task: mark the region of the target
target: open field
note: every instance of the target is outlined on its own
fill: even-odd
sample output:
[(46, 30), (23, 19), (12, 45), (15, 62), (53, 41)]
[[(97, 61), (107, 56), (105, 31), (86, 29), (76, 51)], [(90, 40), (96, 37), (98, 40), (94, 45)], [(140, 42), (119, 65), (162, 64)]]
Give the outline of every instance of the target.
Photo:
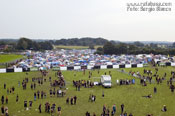
[[(170, 73), (172, 70), (175, 71), (175, 68), (171, 67), (167, 67), (163, 68), (159, 68), (158, 74), (162, 77), (166, 71), (167, 77), (162, 84), (149, 84), (145, 87), (140, 84), (140, 80), (134, 77), (128, 75), (120, 72), (115, 69), (100, 70), (100, 74), (97, 73), (97, 70), (92, 71), (92, 76), (91, 81), (99, 81), (100, 80), (93, 77), (99, 77), (106, 72), (108, 74), (109, 71), (111, 71), (112, 77), (112, 81), (113, 85), (112, 88), (104, 88), (100, 86), (95, 86), (92, 88), (87, 88), (81, 87), (81, 91), (76, 91), (76, 90), (72, 83), (73, 80), (79, 80), (81, 79), (88, 80), (89, 71), (87, 70), (84, 76), (82, 71), (62, 71), (67, 84), (66, 85), (67, 91), (64, 97), (49, 97), (49, 91), (51, 87), (50, 88), (50, 83), (48, 78), (51, 76), (52, 80), (57, 79), (55, 76), (55, 71), (49, 71), (47, 77), (44, 77), (48, 80), (40, 87), (37, 82), (36, 90), (31, 90), (30, 85), (32, 82), (31, 77), (41, 77), (40, 72), (29, 72), (27, 76), (25, 72), (19, 73), (8, 73), (0, 74), (0, 97), (3, 95), (9, 97), (9, 103), (4, 105), (9, 107), (9, 114), (12, 116), (49, 116), (52, 115), (44, 112), (45, 103), (47, 102), (51, 103), (56, 103), (56, 107), (61, 106), (62, 112), (62, 116), (85, 116), (85, 112), (88, 111), (91, 113), (95, 112), (97, 116), (100, 116), (104, 104), (109, 107), (111, 112), (112, 104), (116, 104), (117, 108), (117, 112), (116, 112), (115, 116), (119, 116), (121, 112), (120, 104), (121, 106), (122, 102), (125, 106), (125, 110), (128, 114), (131, 113), (135, 116), (145, 116), (149, 113), (154, 115), (152, 116), (174, 116), (175, 112), (174, 107), (175, 109), (175, 94), (171, 92), (168, 86), (166, 80), (170, 79)], [(116, 79), (132, 79), (135, 78), (136, 80), (136, 85), (116, 85)], [(47, 93), (47, 97), (44, 99), (38, 99), (34, 102), (34, 92), (36, 92), (41, 89)], [(77, 95), (77, 105), (70, 105), (66, 104), (66, 98)], [(21, 81), (26, 77), (30, 78), (26, 90), (23, 90), (21, 84), (18, 88), (18, 81), (23, 82)], [(24, 100), (30, 101), (31, 99), (33, 102), (33, 107), (29, 110), (24, 110)], [(6, 83), (8, 89), (13, 86), (15, 87), (15, 92), (13, 95), (12, 93), (7, 95), (6, 89), (3, 89), (3, 84)], [(88, 101), (90, 93), (96, 95), (96, 103), (88, 102)], [(131, 70), (134, 71), (138, 71), (143, 74), (143, 68), (134, 68), (130, 69), (123, 69), (128, 72)], [(164, 104), (167, 106), (168, 112), (162, 112), (161, 109)], [(141, 97), (152, 93), (153, 97), (149, 99)], [(38, 107), (41, 102), (42, 106), (42, 113), (40, 114), (38, 110)], [(19, 96), (19, 102), (17, 103), (15, 102), (17, 93)], [(155, 95), (152, 88), (157, 87), (157, 92)], [(154, 74), (155, 70), (152, 68), (148, 68), (145, 69), (151, 69)], [(102, 97), (102, 92), (104, 92), (105, 98)], [(76, 77), (74, 77), (74, 73), (76, 73)], [(1, 102), (0, 106), (2, 106)], [(58, 89), (58, 87), (55, 88)]]
[(0, 63), (4, 63), (13, 61), (17, 59), (23, 58), (23, 56), (22, 55), (8, 54), (1, 54), (0, 57)]
[[(59, 46), (54, 46), (55, 49), (88, 49), (90, 47), (88, 46), (70, 46), (58, 45)], [(102, 46), (98, 45), (93, 47), (96, 49), (99, 47), (104, 47)]]

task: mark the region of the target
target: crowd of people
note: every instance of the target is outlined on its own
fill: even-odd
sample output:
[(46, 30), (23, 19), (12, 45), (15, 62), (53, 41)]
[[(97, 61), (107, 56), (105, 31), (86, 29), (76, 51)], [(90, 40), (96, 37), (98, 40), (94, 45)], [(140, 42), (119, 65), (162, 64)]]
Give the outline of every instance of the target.
[(8, 104), (8, 96), (6, 96), (6, 99), (3, 94), (1, 98), (1, 102), (3, 105), (5, 101), (6, 104)]
[(8, 107), (7, 106), (3, 106), (2, 104), (1, 111), (2, 115), (5, 116), (9, 116), (8, 109)]
[(73, 96), (71, 97), (67, 97), (66, 102), (66, 104), (76, 105), (77, 101), (77, 96)]
[[(111, 110), (110, 112), (110, 108), (105, 105), (103, 105), (103, 113), (102, 111), (101, 116), (114, 116), (117, 110), (116, 105), (114, 104), (111, 109)], [(124, 104), (121, 104), (121, 111), (120, 116), (133, 116), (133, 114), (131, 113), (129, 114), (124, 110), (125, 108)]]
[[(133, 71), (135, 72), (129, 71), (129, 75), (131, 75), (140, 79), (140, 84), (144, 86), (147, 86), (148, 82), (149, 83), (151, 84), (157, 82), (155, 83), (159, 84), (163, 83), (164, 80), (165, 82), (167, 75), (166, 71), (162, 77), (159, 76), (161, 75), (158, 75), (158, 70), (159, 72), (158, 68), (155, 68), (155, 71), (154, 75), (152, 70), (148, 70), (144, 69), (143, 71), (143, 75), (139, 74), (141, 73), (137, 71), (138, 72)], [(175, 76), (175, 74), (172, 70), (171, 72), (171, 76), (169, 80), (167, 80), (167, 84), (170, 88), (172, 92), (173, 92), (175, 88), (173, 84), (172, 84), (174, 80)]]
[(46, 98), (47, 94), (46, 96), (46, 92), (42, 91), (37, 90), (39, 91), (35, 92), (34, 93), (34, 101), (36, 101), (36, 97), (38, 99), (42, 98), (40, 99)]
[(135, 79), (119, 79), (121, 80), (116, 80), (116, 83), (120, 85), (128, 85), (135, 84)]
[(50, 89), (49, 94), (50, 92), (50, 97), (55, 97), (53, 96), (57, 95), (57, 97), (61, 97), (62, 96), (63, 97), (66, 93), (66, 89), (57, 89), (57, 91), (54, 87), (54, 89)]
[[(113, 104), (111, 110), (109, 109), (111, 108), (107, 107), (104, 103), (103, 108), (103, 110), (100, 116), (114, 116), (115, 115), (117, 111), (116, 104)], [(131, 114), (130, 112), (129, 114), (124, 110), (125, 108), (124, 104), (121, 104), (121, 111), (120, 116), (133, 116), (132, 112)], [(87, 116), (93, 116), (97, 116), (95, 112), (94, 111), (92, 115), (90, 114), (91, 113), (87, 111), (85, 114)]]
[[(61, 116), (61, 108), (59, 105), (57, 108), (57, 112), (56, 109), (56, 104), (55, 103), (51, 104), (48, 102), (46, 102), (45, 105), (45, 112), (51, 114), (51, 116), (54, 116), (55, 111), (57, 114), (57, 116)], [(42, 104), (39, 104), (39, 108), (38, 106), (39, 113), (42, 113)]]
[(92, 94), (89, 95), (89, 100), (87, 101), (95, 102), (96, 100), (96, 96)]
[(31, 110), (33, 102), (34, 101), (29, 101), (29, 108), (28, 107), (28, 103), (25, 99), (24, 104), (24, 106), (25, 110), (29, 110), (30, 107)]
[(50, 82), (51, 87), (57, 87), (64, 88), (66, 84), (65, 79), (64, 81), (64, 77), (61, 71), (57, 71), (59, 72), (55, 73), (55, 76), (59, 77), (58, 78), (58, 80), (53, 80), (53, 82), (51, 82), (51, 78), (50, 76), (49, 80), (51, 83)]
[(94, 84), (92, 81), (88, 80), (80, 80), (76, 81), (74, 80), (72, 81), (73, 83), (74, 88), (75, 87), (77, 91), (80, 91), (81, 86), (82, 87), (87, 88), (91, 88), (95, 85)]
[[(26, 77), (24, 78), (22, 82), (22, 86), (23, 90), (27, 90), (27, 85), (30, 81), (31, 83), (30, 87), (34, 94), (34, 101), (36, 101), (36, 99), (42, 99), (46, 98), (47, 94), (47, 91), (50, 95), (50, 98), (57, 96), (58, 97), (64, 97), (66, 94), (66, 87), (65, 89), (66, 83), (64, 77), (61, 71), (55, 72), (55, 76), (59, 78), (52, 80), (52, 77), (49, 77), (50, 87), (51, 88), (45, 91), (41, 90), (36, 91), (36, 87), (41, 86), (46, 82), (47, 82), (47, 76), (48, 72), (44, 71), (41, 71), (42, 75), (42, 77), (35, 77), (31, 78), (31, 80), (27, 77), (28, 73), (26, 73)], [(129, 71), (129, 75), (136, 77), (140, 79), (140, 84), (143, 86), (147, 86), (147, 84), (153, 84), (155, 80), (157, 85), (162, 85), (160, 84), (164, 82), (162, 81), (167, 81), (168, 88), (169, 87), (172, 93), (173, 92), (174, 92), (175, 87), (173, 84), (175, 76), (175, 72), (171, 70), (171, 77), (167, 80), (167, 73), (164, 73), (162, 77), (158, 75), (159, 71), (160, 70), (156, 67), (154, 71), (144, 69), (142, 74), (139, 72)], [(118, 109), (118, 111), (115, 104), (110, 108), (105, 105), (103, 106), (103, 110), (101, 114), (101, 116), (113, 116), (117, 113), (116, 112), (120, 112), (120, 116), (133, 116), (133, 114), (129, 112), (129, 113), (126, 112), (124, 104), (121, 104), (121, 113)], [(87, 88), (91, 88), (95, 85), (94, 84), (90, 79), (92, 76), (92, 71), (89, 71), (89, 80), (76, 80), (78, 81), (73, 80), (72, 82), (77, 91), (80, 91), (81, 86), (82, 87)], [(60, 116), (61, 116), (61, 107), (57, 107), (57, 111), (56, 110), (56, 105), (55, 103), (51, 104), (47, 101), (45, 104), (45, 112), (50, 113), (51, 113), (51, 115), (56, 112)], [(2, 105), (1, 110), (2, 114), (6, 116), (8, 116), (8, 107), (4, 106), (4, 104), (8, 104), (8, 96), (6, 96), (2, 95), (1, 100)], [(135, 84), (135, 79), (119, 79), (121, 80), (117, 80), (117, 84), (122, 85), (128, 85)], [(77, 104), (77, 96), (75, 95), (76, 96), (67, 97), (66, 100), (66, 104), (75, 105)], [(25, 109), (30, 108), (32, 107), (33, 101), (32, 100), (26, 101), (25, 99), (24, 103), (24, 107)], [(4, 89), (7, 89), (7, 94), (12, 93), (14, 93), (15, 89), (14, 85), (9, 89), (6, 84), (5, 82), (4, 84)], [(96, 103), (96, 95), (92, 94), (89, 95), (89, 100), (87, 101), (91, 102)], [(88, 111), (84, 114), (87, 116), (96, 116), (96, 114), (94, 111), (91, 115)], [(163, 112), (167, 112), (167, 106), (165, 105), (164, 104), (161, 110)], [(150, 94), (141, 97), (151, 98), (150, 99), (155, 95)], [(38, 109), (41, 114), (42, 112), (42, 104), (39, 104), (39, 105)], [(20, 101), (19, 100), (19, 96), (17, 93), (16, 98), (16, 102)], [(154, 92), (156, 95), (157, 91), (157, 87), (154, 87)], [(153, 116), (153, 114), (147, 114), (147, 116)], [(18, 86), (21, 87), (20, 82), (18, 82)], [(108, 74), (112, 75), (110, 70)], [(102, 97), (104, 97), (104, 93), (103, 91)], [(98, 75), (100, 73), (99, 69), (98, 71)], [(106, 76), (106, 71), (105, 74)], [(29, 106), (28, 104), (29, 101)]]

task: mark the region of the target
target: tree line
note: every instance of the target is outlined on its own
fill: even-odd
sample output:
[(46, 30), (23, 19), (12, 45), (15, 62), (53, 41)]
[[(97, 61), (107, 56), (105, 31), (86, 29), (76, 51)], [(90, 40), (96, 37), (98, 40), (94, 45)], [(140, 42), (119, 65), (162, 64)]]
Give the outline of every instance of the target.
[(37, 50), (35, 51), (42, 50), (52, 50), (53, 48), (52, 44), (48, 41), (40, 42), (36, 42), (26, 38), (22, 38), (18, 40), (20, 41), (17, 42), (16, 48), (19, 50)]
[(83, 38), (75, 38), (65, 39), (55, 40), (57, 41), (50, 40), (51, 43), (55, 45), (59, 45), (72, 46), (83, 46), (98, 45), (103, 45), (107, 42), (109, 41), (103, 38), (98, 37), (100, 38), (95, 38), (85, 37)]
[(103, 47), (98, 47), (96, 53), (99, 54), (114, 54), (118, 55), (123, 54), (149, 54), (151, 53), (156, 54), (175, 55), (175, 42), (171, 45), (169, 45), (165, 47), (160, 47), (159, 44), (154, 43), (146, 44), (142, 43), (138, 41), (133, 42), (129, 43), (124, 43), (117, 41), (109, 41), (103, 38), (89, 38), (91, 37), (82, 38), (78, 39), (78, 38), (65, 39), (57, 40), (45, 40), (41, 41), (37, 40), (32, 40), (24, 37), (17, 40), (9, 39), (4, 40), (0, 40), (0, 45), (9, 45), (10, 47), (3, 52), (10, 52), (24, 50), (33, 50), (37, 51), (46, 50), (51, 50), (53, 49), (53, 45), (59, 45), (84, 46), (89, 46), (90, 50), (94, 48), (94, 45), (103, 45)]
[(19, 50), (37, 50), (35, 51), (42, 50), (51, 50), (53, 49), (53, 45), (57, 45), (74, 46), (89, 46), (90, 49), (94, 49), (94, 46), (97, 45), (104, 45), (107, 41), (108, 43), (108, 40), (98, 37), (100, 38), (90, 38), (92, 37), (77, 38), (64, 39), (56, 40), (42, 40), (36, 39), (34, 40), (26, 38), (22, 37), (24, 38), (20, 38), (19, 40), (15, 39), (8, 39), (0, 40), (0, 45), (8, 45), (12, 46), (10, 47), (6, 50), (3, 52), (7, 52), (7, 51), (11, 52)]
[(9, 49), (4, 50), (4, 52), (13, 52), (23, 50), (33, 50), (37, 51), (46, 50), (51, 50), (53, 49), (53, 45), (48, 41), (44, 41), (40, 42), (32, 41), (31, 39), (25, 38), (21, 38), (17, 41), (11, 41), (13, 42), (7, 41), (0, 41), (0, 45), (7, 45), (11, 46), (7, 48)]
[(174, 45), (170, 48), (165, 48), (157, 47), (157, 45), (155, 44), (145, 45), (141, 43), (137, 42), (131, 43), (132, 44), (120, 43), (116, 44), (111, 42), (108, 42), (102, 47), (97, 48), (97, 49), (96, 53), (99, 54), (107, 54), (111, 55), (114, 54), (118, 55), (125, 54), (151, 54), (149, 53), (156, 54), (173, 55), (175, 55), (175, 43), (172, 44)]

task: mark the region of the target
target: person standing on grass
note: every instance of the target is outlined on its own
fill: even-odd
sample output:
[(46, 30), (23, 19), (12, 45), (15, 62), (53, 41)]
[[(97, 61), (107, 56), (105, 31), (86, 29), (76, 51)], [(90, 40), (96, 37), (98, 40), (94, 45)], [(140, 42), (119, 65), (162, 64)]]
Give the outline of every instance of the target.
[(36, 101), (36, 91), (34, 94), (34, 101)]
[(91, 78), (90, 74), (89, 76), (89, 80)]
[(127, 116), (127, 114), (125, 110), (124, 116)]
[(4, 108), (5, 112), (5, 116), (9, 116), (8, 111), (8, 107), (6, 107)]
[(66, 100), (66, 104), (69, 104), (69, 96)]
[(44, 93), (45, 92), (41, 91), (41, 99), (43, 99)]
[(76, 105), (77, 98), (78, 97), (74, 96), (74, 105)]
[(102, 91), (102, 97), (104, 97), (104, 91)]
[(110, 114), (109, 106), (106, 111), (106, 116), (109, 116)]
[(24, 101), (24, 108), (27, 109), (27, 101)]
[(4, 83), (4, 89), (6, 89), (6, 83)]
[(58, 107), (58, 116), (61, 116), (61, 107)]
[(36, 83), (34, 83), (34, 90), (36, 87)]
[(157, 93), (157, 89), (158, 88), (154, 87), (154, 93)]
[(39, 106), (39, 113), (41, 113), (41, 103)]
[(90, 116), (90, 114), (87, 110), (86, 115), (86, 116)]
[(115, 103), (112, 107), (112, 109), (115, 115), (116, 110), (116, 106)]
[(94, 103), (96, 100), (96, 96), (94, 94)]
[(32, 103), (34, 102), (30, 101), (29, 102), (30, 109), (32, 107)]
[(1, 110), (2, 116), (5, 112), (4, 109), (4, 105), (3, 107), (2, 105)]
[(64, 91), (63, 90), (61, 94), (63, 98), (64, 95)]
[(73, 104), (73, 97), (72, 96), (70, 101), (72, 106)]
[(105, 115), (106, 113), (106, 105), (104, 105), (103, 108), (103, 113), (101, 113)]
[(55, 87), (53, 91), (53, 96), (55, 96), (56, 92)]
[(121, 114), (123, 114), (124, 110), (124, 104), (121, 104)]
[(14, 94), (15, 88), (13, 85), (12, 90), (13, 95)]
[(48, 103), (47, 101), (45, 104), (45, 112), (47, 112), (47, 111), (48, 107), (47, 109)]
[(4, 103), (4, 96), (2, 94), (1, 101), (3, 105)]
[(174, 92), (175, 86), (171, 84), (170, 86), (171, 92)]
[(48, 104), (48, 113), (50, 113), (50, 104)]
[(39, 100), (40, 95), (40, 91), (38, 89), (37, 94)]
[(8, 104), (8, 96), (6, 96), (6, 104)]
[(18, 102), (19, 98), (18, 93), (16, 97), (16, 102)]
[(111, 114), (111, 116), (114, 116), (114, 111), (112, 109)]

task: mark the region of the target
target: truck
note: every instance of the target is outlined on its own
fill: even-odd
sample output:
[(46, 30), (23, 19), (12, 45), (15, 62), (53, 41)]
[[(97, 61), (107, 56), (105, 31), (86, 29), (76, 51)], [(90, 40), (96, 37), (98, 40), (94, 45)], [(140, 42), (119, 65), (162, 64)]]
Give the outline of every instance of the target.
[(111, 76), (109, 75), (102, 75), (101, 78), (101, 83), (103, 87), (107, 88), (111, 88), (112, 84), (111, 80)]

